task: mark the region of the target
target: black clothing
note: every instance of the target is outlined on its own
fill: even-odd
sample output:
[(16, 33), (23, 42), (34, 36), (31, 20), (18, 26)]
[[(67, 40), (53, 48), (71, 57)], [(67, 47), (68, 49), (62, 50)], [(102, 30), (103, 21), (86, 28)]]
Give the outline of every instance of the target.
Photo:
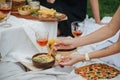
[(47, 2), (46, 0), (39, 0), (41, 5), (42, 5), (49, 8), (53, 8), (57, 10), (59, 12), (61, 12), (67, 15), (68, 19), (69, 20), (62, 21), (58, 23), (58, 27), (60, 30), (61, 36), (72, 36), (71, 31), (71, 22), (76, 21), (83, 21), (85, 19), (87, 10), (87, 0), (55, 0), (55, 3), (52, 4)]

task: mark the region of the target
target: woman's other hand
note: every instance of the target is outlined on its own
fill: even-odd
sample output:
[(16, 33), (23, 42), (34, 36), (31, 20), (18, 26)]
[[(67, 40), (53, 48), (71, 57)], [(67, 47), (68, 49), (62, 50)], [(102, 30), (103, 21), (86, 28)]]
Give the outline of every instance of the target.
[(75, 38), (59, 38), (61, 39), (57, 39), (54, 44), (53, 46), (55, 50), (59, 50), (63, 49), (63, 50), (67, 49), (71, 49), (76, 48), (76, 45), (73, 43), (76, 41)]
[(63, 60), (60, 62), (59, 61), (59, 65), (64, 66), (71, 66), (80, 61), (83, 61), (85, 57), (84, 58), (84, 54), (72, 54), (70, 55), (61, 59)]

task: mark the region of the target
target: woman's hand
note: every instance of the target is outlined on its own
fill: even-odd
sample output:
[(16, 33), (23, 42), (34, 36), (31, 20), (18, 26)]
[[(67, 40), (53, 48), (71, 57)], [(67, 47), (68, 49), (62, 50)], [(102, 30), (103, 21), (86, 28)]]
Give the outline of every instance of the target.
[(54, 0), (47, 0), (48, 3), (52, 3), (52, 4), (56, 1)]
[(65, 49), (63, 50), (67, 49), (71, 49), (76, 48), (75, 41), (76, 41), (75, 38), (60, 38), (62, 39), (57, 39), (54, 44), (53, 46), (55, 50), (56, 50)]
[(102, 25), (107, 25), (109, 23), (105, 23), (100, 21), (101, 22), (96, 22), (97, 24)]
[(71, 66), (80, 61), (84, 60), (84, 54), (72, 54), (70, 55), (61, 59), (63, 60), (60, 62), (59, 61), (59, 65), (64, 66)]

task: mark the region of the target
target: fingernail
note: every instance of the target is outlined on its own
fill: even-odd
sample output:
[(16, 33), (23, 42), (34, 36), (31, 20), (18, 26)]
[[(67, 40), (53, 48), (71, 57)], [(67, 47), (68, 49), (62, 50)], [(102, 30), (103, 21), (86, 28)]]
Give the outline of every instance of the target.
[(63, 68), (64, 68), (64, 65), (59, 64), (60, 67)]

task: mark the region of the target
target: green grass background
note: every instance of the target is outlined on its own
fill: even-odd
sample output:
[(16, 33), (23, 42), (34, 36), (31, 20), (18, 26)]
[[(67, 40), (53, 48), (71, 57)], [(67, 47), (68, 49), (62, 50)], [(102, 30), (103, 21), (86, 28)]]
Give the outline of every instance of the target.
[[(101, 20), (104, 16), (113, 16), (117, 9), (120, 4), (120, 0), (99, 0), (99, 6), (100, 12), (100, 16)], [(88, 0), (87, 13), (89, 16), (89, 17), (93, 17), (92, 11), (90, 5), (89, 0)]]

